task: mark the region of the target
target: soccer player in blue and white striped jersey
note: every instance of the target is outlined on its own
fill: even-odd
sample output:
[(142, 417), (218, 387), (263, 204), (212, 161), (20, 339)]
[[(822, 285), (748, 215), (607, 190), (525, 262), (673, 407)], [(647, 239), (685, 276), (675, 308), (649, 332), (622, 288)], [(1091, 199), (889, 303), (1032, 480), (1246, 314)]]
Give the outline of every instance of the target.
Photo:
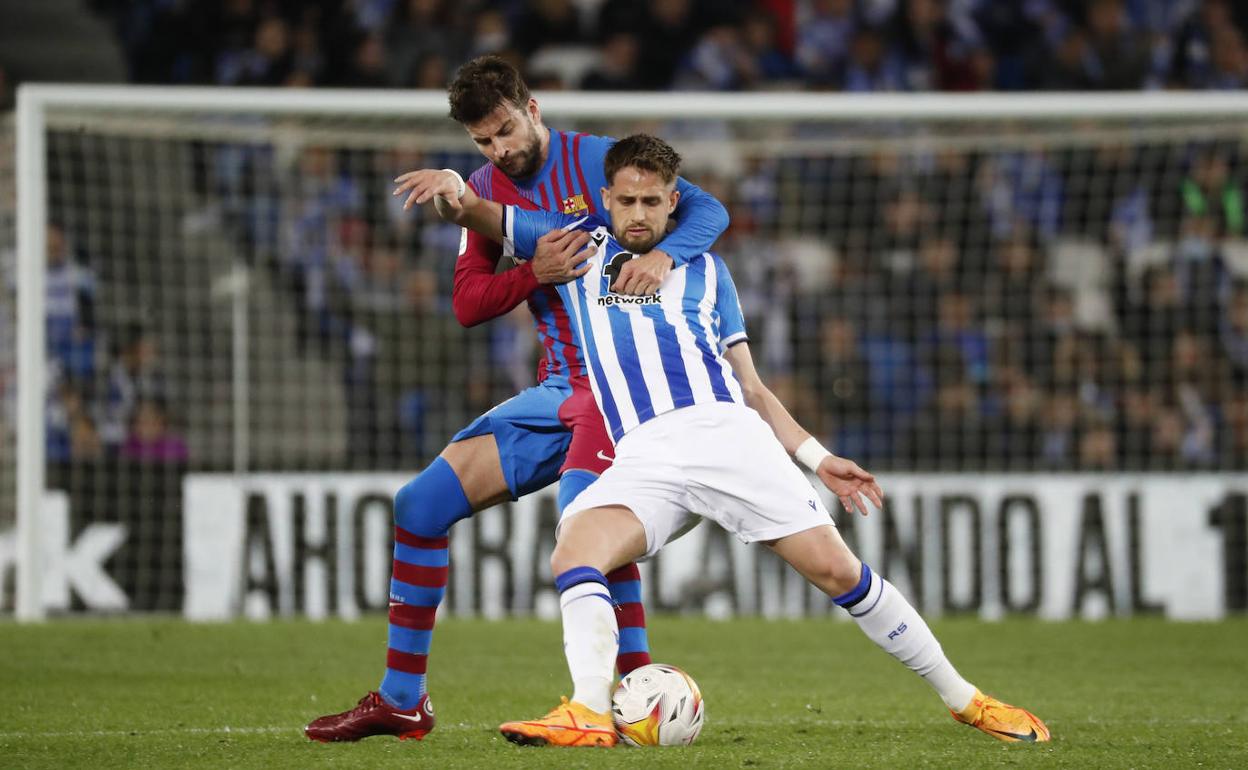
[(867, 512), (863, 494), (880, 507), (883, 493), (873, 476), (850, 461), (831, 454), (798, 425), (760, 379), (750, 357), (735, 289), (724, 263), (708, 252), (671, 271), (651, 297), (616, 294), (611, 286), (622, 265), (658, 242), (679, 195), (674, 188), (680, 156), (655, 136), (637, 135), (619, 141), (606, 155), (603, 203), (611, 222), (507, 207), (481, 199), (444, 171), (423, 171), (413, 188), (418, 203), (437, 197), (440, 214), (504, 243), (504, 251), (522, 259), (532, 253), (538, 237), (554, 227), (589, 230), (596, 251), (585, 274), (559, 288), (582, 345), (596, 399), (616, 444), (616, 462), (563, 509), (551, 564), (561, 599), (565, 652), (574, 687), (573, 696), (541, 719), (503, 723), (499, 730), (513, 743), (570, 746), (612, 746), (617, 739), (609, 712), (616, 626), (605, 574), (622, 563), (649, 557), (703, 516), (748, 542), (763, 542), (848, 612), (868, 637), (922, 677), (935, 689), (955, 718), (1004, 741), (1047, 741), (1050, 731), (1033, 714), (983, 694), (956, 671), (922, 617), (894, 587), (853, 555), (815, 492), (789, 455), (811, 468), (848, 511)]

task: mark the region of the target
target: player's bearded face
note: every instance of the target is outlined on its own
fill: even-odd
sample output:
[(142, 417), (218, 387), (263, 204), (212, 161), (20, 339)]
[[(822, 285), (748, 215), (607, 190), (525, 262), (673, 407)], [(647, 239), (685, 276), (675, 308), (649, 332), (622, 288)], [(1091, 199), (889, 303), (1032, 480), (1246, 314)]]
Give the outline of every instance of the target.
[(611, 183), (611, 187), (603, 191), (604, 203), (610, 214), (615, 237), (620, 244), (633, 253), (642, 254), (649, 252), (665, 235), (669, 216), (676, 206), (679, 196), (672, 183), (664, 182), (656, 173), (631, 167), (619, 169)]
[(535, 113), (535, 108), (521, 109), (510, 103), (504, 103), (480, 121), (466, 126), (468, 133), (482, 154), (508, 177), (515, 179), (525, 179), (534, 175), (543, 165), (542, 149), (543, 129)]

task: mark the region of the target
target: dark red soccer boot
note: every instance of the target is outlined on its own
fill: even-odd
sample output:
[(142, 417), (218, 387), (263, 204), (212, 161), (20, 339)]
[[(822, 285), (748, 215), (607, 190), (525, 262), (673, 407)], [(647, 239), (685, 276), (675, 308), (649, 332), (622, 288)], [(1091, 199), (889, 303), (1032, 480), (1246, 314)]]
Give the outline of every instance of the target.
[(345, 712), (321, 717), (305, 726), (305, 734), (312, 740), (323, 742), (351, 742), (377, 735), (391, 735), (403, 740), (412, 739), (421, 740), (435, 727), (434, 713), (428, 694), (423, 695), (415, 707), (409, 710), (400, 710), (388, 705), (375, 690), (366, 694), (355, 707)]

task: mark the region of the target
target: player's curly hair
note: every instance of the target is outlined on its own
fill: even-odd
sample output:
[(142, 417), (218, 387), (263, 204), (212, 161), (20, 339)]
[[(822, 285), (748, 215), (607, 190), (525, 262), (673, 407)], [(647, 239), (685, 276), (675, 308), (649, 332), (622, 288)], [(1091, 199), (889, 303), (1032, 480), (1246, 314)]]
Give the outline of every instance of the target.
[(512, 65), (498, 56), (486, 55), (472, 59), (460, 67), (448, 88), (448, 96), (450, 107), (450, 117), (462, 125), (476, 123), (489, 115), (501, 104), (508, 103), (522, 110), (526, 107), (531, 96), (529, 89), (519, 71)]
[(647, 134), (634, 134), (618, 141), (608, 150), (604, 162), (604, 170), (607, 181), (611, 183), (619, 170), (626, 167), (632, 167), (655, 173), (666, 183), (672, 183), (678, 175), (681, 161), (680, 155), (668, 144), (660, 138)]

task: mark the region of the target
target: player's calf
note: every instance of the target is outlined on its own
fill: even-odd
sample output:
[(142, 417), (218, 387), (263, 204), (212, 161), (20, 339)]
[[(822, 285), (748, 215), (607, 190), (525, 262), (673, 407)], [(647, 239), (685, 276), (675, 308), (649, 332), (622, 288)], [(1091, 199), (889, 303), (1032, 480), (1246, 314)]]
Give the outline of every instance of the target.
[[(617, 671), (621, 677), (637, 668), (651, 663), (644, 608), (641, 598), (640, 573), (635, 563), (628, 563), (606, 573), (610, 596), (615, 605), (619, 637), (619, 645), (616, 662)], [(558, 502), (561, 513), (597, 478), (598, 474), (576, 468), (567, 471), (561, 476), (558, 493)], [(554, 574), (561, 574), (562, 561), (555, 566)], [(576, 558), (569, 558), (567, 562), (573, 562)]]
[(388, 642), (386, 670), (378, 691), (386, 702), (397, 709), (412, 709), (425, 694), (427, 662), (437, 609), (445, 593), (449, 571), (449, 549), (448, 530), (455, 521), (471, 514), (472, 508), (464, 489), (453, 469), (444, 459), (438, 458), (429, 467), (401, 489), (395, 497), (395, 540), (390, 591)]
[(564, 650), (574, 685), (573, 702), (597, 713), (605, 712), (609, 708), (612, 677), (612, 664), (619, 650), (620, 636), (615, 603), (610, 596), (605, 571), (638, 557), (645, 552), (646, 535), (639, 519), (627, 508), (615, 504), (574, 513), (560, 524), (558, 542), (550, 560), (559, 594), (564, 633)]
[(619, 639), (616, 666), (618, 674), (622, 677), (635, 669), (652, 663), (649, 647), (644, 606), (641, 597), (640, 572), (636, 563), (630, 563), (607, 574), (608, 586), (611, 598), (615, 605)]
[[(830, 525), (806, 530), (777, 541), (771, 548), (833, 598), (833, 602), (847, 611), (862, 631), (880, 647), (927, 681), (952, 711), (960, 712), (970, 704), (976, 691), (952, 666), (932, 632), (915, 608), (889, 583), (854, 556), (835, 529)], [(854, 575), (852, 569), (856, 565), (859, 574)]]
[(564, 631), (564, 649), (575, 690), (572, 701), (564, 698), (561, 704), (541, 719), (503, 723), (499, 730), (509, 741), (524, 745), (535, 745), (613, 747), (618, 740), (610, 713), (611, 663), (616, 651), (617, 629), (614, 616), (614, 606), (608, 594), (606, 576), (591, 566), (579, 566), (556, 575), (556, 586), (559, 591)]

